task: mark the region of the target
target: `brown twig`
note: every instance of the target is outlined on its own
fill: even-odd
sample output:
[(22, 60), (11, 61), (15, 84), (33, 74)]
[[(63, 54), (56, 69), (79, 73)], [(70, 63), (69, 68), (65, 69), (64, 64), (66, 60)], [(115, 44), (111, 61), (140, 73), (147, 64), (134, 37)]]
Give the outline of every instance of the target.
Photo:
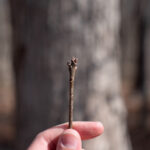
[(73, 105), (74, 99), (73, 101), (74, 97), (74, 85), (75, 75), (77, 68), (77, 58), (74, 57), (70, 60), (72, 61), (67, 63), (69, 69), (69, 73), (70, 77), (69, 82), (70, 87), (69, 88), (69, 128), (72, 128), (73, 114)]

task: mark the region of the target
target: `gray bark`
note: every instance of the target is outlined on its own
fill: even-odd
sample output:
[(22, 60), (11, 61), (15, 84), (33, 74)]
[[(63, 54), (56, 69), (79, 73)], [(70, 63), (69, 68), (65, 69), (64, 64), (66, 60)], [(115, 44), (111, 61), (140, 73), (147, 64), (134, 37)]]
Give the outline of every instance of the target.
[(150, 71), (149, 67), (150, 61), (149, 57), (150, 55), (149, 47), (150, 39), (150, 2), (147, 0), (139, 1), (141, 0), (123, 0), (122, 3), (122, 48), (123, 50), (122, 55), (124, 56), (122, 68), (123, 68), (123, 91), (128, 111), (128, 123), (131, 140), (133, 147), (133, 149), (138, 150), (149, 149), (149, 140), (150, 130), (150, 102)]
[(126, 95), (128, 95), (132, 93), (135, 89), (137, 85), (137, 80), (139, 79), (138, 74), (139, 76), (139, 64), (141, 45), (141, 30), (142, 26), (141, 19), (142, 21), (140, 5), (140, 1), (135, 0), (129, 1), (131, 0), (124, 0), (122, 1), (121, 2), (121, 15), (122, 13), (121, 20), (121, 31), (122, 57), (122, 76), (124, 91)]
[(123, 93), (128, 111), (129, 115), (128, 120), (129, 128), (135, 128), (136, 126), (140, 126), (141, 122), (141, 112), (143, 105), (143, 95), (142, 91), (143, 81), (143, 52), (142, 47), (143, 47), (142, 43), (143, 31), (143, 27), (142, 6), (143, 1), (131, 0), (133, 1), (128, 0), (124, 0), (122, 1), (121, 2), (121, 15), (122, 13), (121, 22), (121, 44), (122, 53), (121, 51), (122, 57), (122, 85)]
[(144, 81), (143, 81), (144, 86), (143, 90), (144, 88), (145, 108), (146, 109), (145, 112), (146, 115), (145, 120), (145, 126), (148, 132), (150, 133), (150, 67), (149, 69), (150, 61), (150, 49), (149, 51), (150, 43), (150, 5), (149, 7), (150, 3), (148, 0), (145, 0), (143, 6), (144, 10), (143, 8), (143, 18), (145, 22), (145, 30), (143, 40), (144, 42), (143, 43), (144, 59), (144, 70), (143, 68), (144, 74)]
[(88, 150), (96, 150), (100, 149), (107, 150), (126, 150), (130, 149), (127, 137), (126, 124), (126, 111), (119, 91), (120, 87), (119, 66), (117, 58), (119, 56), (117, 51), (119, 39), (118, 39), (120, 20), (119, 12), (120, 10), (118, 0), (110, 1), (112, 0), (94, 0), (96, 1), (89, 0), (85, 1), (73, 0), (65, 0), (61, 1), (51, 0), (39, 1), (35, 0), (29, 1), (19, 0), (10, 1), (11, 5), (13, 30), (14, 30), (13, 38), (14, 48), (14, 67), (16, 75), (18, 114), (18, 120), (17, 149), (25, 150), (35, 135), (40, 131), (53, 125), (67, 121), (68, 105), (68, 98), (67, 94), (68, 86), (68, 72), (66, 62), (71, 56), (75, 56), (79, 58), (79, 62), (76, 81), (75, 109), (74, 116), (74, 120), (98, 120), (102, 121), (105, 127), (105, 132), (101, 137), (85, 143), (85, 148)]

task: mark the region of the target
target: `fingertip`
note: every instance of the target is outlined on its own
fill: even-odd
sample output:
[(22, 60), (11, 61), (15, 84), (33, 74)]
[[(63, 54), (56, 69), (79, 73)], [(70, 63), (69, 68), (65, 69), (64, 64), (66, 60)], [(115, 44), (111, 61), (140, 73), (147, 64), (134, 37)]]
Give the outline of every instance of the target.
[(100, 122), (96, 122), (96, 130), (99, 132), (97, 132), (100, 136), (104, 131), (104, 127), (102, 123)]
[(82, 134), (83, 136), (82, 140), (83, 138), (83, 140), (87, 140), (98, 136), (102, 134), (104, 131), (104, 127), (102, 123), (100, 122), (93, 122), (89, 123), (89, 128), (88, 126), (89, 130), (86, 130), (86, 132)]
[(104, 127), (101, 122), (76, 122), (73, 124), (73, 128), (80, 134), (82, 140), (87, 140), (98, 136), (102, 134), (104, 130)]

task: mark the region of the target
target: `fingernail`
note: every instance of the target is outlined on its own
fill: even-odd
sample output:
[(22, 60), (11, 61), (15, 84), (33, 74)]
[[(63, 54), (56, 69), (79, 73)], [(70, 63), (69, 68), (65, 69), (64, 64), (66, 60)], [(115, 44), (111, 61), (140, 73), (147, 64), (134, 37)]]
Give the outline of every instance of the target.
[(69, 134), (68, 133), (64, 134), (61, 138), (61, 141), (60, 142), (61, 146), (68, 149), (73, 150), (77, 149), (78, 145), (78, 138), (72, 134)]
[(102, 134), (104, 131), (104, 127), (102, 123), (101, 122), (97, 122), (97, 127), (99, 130), (99, 134)]

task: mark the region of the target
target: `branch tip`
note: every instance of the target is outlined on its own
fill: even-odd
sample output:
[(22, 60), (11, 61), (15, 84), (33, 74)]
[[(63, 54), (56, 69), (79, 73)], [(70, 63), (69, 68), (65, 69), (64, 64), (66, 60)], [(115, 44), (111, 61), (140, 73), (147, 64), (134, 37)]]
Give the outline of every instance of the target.
[(70, 62), (68, 61), (67, 63), (69, 71), (70, 77), (69, 82), (70, 86), (69, 89), (69, 128), (72, 128), (73, 116), (73, 108), (74, 94), (74, 85), (75, 75), (77, 68), (77, 61), (78, 59), (74, 57), (73, 56)]

